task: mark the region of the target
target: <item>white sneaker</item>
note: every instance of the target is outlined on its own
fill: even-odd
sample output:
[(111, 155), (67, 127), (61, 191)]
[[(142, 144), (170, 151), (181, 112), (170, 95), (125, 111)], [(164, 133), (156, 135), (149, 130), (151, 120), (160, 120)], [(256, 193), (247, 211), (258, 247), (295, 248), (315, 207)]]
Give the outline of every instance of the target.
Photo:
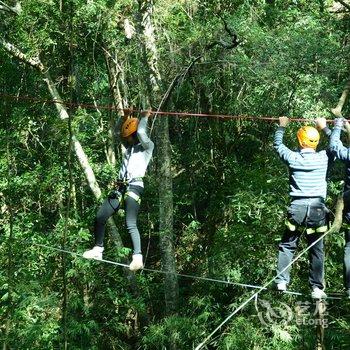
[(102, 255), (104, 248), (99, 246), (95, 246), (90, 250), (86, 251), (83, 253), (83, 257), (87, 259), (91, 259), (102, 260)]
[(129, 269), (132, 271), (136, 271), (143, 268), (143, 258), (142, 254), (133, 254), (132, 257), (132, 261), (129, 266)]
[(278, 291), (285, 292), (287, 289), (287, 283), (285, 282), (279, 282), (281, 283), (277, 283), (276, 287)]
[(325, 292), (317, 287), (313, 287), (313, 292), (312, 290), (311, 297), (314, 299), (323, 299), (327, 298), (327, 296)]

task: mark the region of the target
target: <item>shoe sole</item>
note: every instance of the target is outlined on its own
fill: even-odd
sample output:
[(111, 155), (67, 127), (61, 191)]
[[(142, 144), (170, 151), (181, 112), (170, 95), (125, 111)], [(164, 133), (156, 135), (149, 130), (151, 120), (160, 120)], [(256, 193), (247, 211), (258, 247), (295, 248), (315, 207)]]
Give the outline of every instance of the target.
[(138, 267), (133, 267), (129, 266), (129, 270), (132, 271), (137, 271), (141, 269), (143, 269), (144, 266), (143, 265), (139, 267), (137, 266)]
[(83, 258), (90, 260), (102, 260), (102, 257), (87, 257), (83, 255)]
[(327, 295), (323, 296), (317, 297), (314, 296), (311, 296), (311, 298), (316, 300), (327, 299)]

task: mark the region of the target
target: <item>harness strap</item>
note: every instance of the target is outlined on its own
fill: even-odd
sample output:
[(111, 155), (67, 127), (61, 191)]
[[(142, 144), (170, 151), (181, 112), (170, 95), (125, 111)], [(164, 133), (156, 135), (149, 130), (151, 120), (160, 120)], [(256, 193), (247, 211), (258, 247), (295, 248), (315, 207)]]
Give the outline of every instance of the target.
[(129, 183), (143, 181), (143, 177), (136, 177), (131, 179), (127, 182)]
[(297, 227), (297, 226), (293, 224), (288, 220), (286, 220), (285, 223), (288, 229), (293, 232), (296, 231)]
[[(324, 225), (316, 228), (306, 228), (306, 234), (321, 233), (323, 233), (327, 231), (328, 229), (328, 225)], [(288, 220), (286, 220), (285, 223), (288, 229), (293, 232), (297, 230), (302, 231), (305, 229), (301, 226), (297, 226), (293, 224)]]
[(143, 177), (135, 177), (129, 180), (123, 179), (117, 179), (115, 182), (116, 185), (126, 185), (126, 187), (129, 183), (130, 184), (134, 182), (141, 182), (143, 181)]
[(137, 202), (140, 204), (141, 203), (141, 199), (140, 196), (135, 193), (131, 191), (127, 191), (125, 194), (125, 199), (128, 195), (131, 199), (132, 198)]

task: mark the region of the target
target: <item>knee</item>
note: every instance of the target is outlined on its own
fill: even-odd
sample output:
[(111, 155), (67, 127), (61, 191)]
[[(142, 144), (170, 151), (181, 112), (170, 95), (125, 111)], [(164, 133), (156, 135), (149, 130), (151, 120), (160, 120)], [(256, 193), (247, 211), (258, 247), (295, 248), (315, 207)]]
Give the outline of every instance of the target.
[(324, 257), (324, 249), (323, 245), (315, 245), (311, 247), (309, 251), (309, 257), (310, 255), (312, 256), (322, 258)]
[(285, 253), (294, 253), (296, 249), (296, 247), (287, 242), (281, 242), (279, 245), (279, 251)]
[(323, 241), (322, 244), (320, 241), (319, 244), (315, 244), (310, 250), (311, 251), (317, 252), (318, 253), (322, 253), (323, 255), (324, 249)]
[(343, 262), (346, 270), (347, 272), (350, 268), (350, 249), (346, 252), (345, 251)]
[(128, 230), (138, 229), (137, 228), (137, 220), (134, 218), (126, 218), (126, 226)]
[(95, 222), (101, 224), (105, 224), (108, 219), (108, 217), (101, 212), (99, 212), (96, 214), (95, 221)]
[(287, 240), (283, 240), (282, 238), (282, 240), (279, 244), (279, 248), (283, 250), (295, 250), (297, 246), (297, 243), (293, 240), (294, 241)]
[(344, 252), (346, 256), (350, 258), (350, 242), (347, 242), (347, 243), (344, 248)]

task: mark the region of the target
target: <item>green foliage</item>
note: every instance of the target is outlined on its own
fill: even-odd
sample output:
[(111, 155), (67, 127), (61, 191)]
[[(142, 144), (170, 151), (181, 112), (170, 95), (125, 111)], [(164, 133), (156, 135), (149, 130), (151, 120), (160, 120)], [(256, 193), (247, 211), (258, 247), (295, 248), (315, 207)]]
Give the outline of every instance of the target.
[[(92, 243), (91, 228), (98, 205), (74, 156), (74, 150), (69, 150), (69, 132), (67, 122), (59, 120), (53, 104), (1, 97), (0, 102), (0, 276), (0, 338), (3, 346), (13, 349), (61, 349), (66, 334), (68, 349), (191, 349), (200, 343), (234, 308), (249, 297), (251, 292), (238, 287), (180, 278), (180, 304), (177, 314), (165, 317), (163, 275), (146, 272), (137, 274), (137, 295), (121, 268), (66, 255), (32, 244), (37, 243), (81, 253)], [(297, 116), (311, 119), (317, 116), (329, 116), (329, 108), (335, 106), (348, 79), (349, 46), (348, 41), (349, 17), (331, 12), (332, 1), (246, 1), (177, 1), (161, 0), (156, 2), (153, 15), (162, 84), (157, 104), (177, 76), (167, 109), (241, 115)], [(274, 125), (257, 121), (219, 121), (196, 118), (182, 119), (175, 117), (170, 119), (174, 206), (174, 225), (177, 267), (179, 272), (259, 285), (274, 277), (277, 243), (284, 228), (285, 209), (288, 202), (288, 178), (285, 167), (272, 153), (272, 138)], [(100, 105), (111, 104), (113, 99), (108, 59), (119, 63), (122, 97), (137, 108), (141, 107), (147, 90), (144, 54), (140, 48), (142, 37), (139, 32), (140, 2), (127, 0), (65, 1), (25, 0), (20, 15), (0, 11), (0, 37), (12, 43), (30, 58), (39, 57), (48, 70), (62, 98), (67, 101)], [(291, 324), (262, 326), (254, 306), (249, 305), (218, 334), (209, 347), (220, 349), (312, 349), (314, 344), (314, 328)], [(114, 167), (106, 161), (113, 112), (104, 109), (79, 107), (69, 109), (74, 134), (83, 147), (104, 195), (108, 193), (110, 184), (117, 176), (120, 158)], [(47, 101), (49, 94), (41, 73), (12, 57), (0, 47), (0, 92), (21, 96), (28, 95)], [(160, 269), (161, 259), (157, 234), (159, 222), (158, 182), (153, 161), (149, 169), (139, 220), (147, 267)], [(348, 349), (350, 336), (348, 304), (330, 304), (330, 324), (326, 332), (326, 349)], [(342, 233), (327, 238), (326, 249), (327, 289), (342, 290), (341, 270), (344, 239)], [(124, 217), (115, 215), (116, 222), (126, 247), (117, 250), (108, 232), (105, 259), (121, 261), (130, 254), (131, 241), (123, 227)], [(336, 197), (342, 191), (343, 165), (336, 164), (330, 176), (328, 205), (333, 211)], [(307, 259), (303, 258), (293, 267), (291, 288), (307, 293)], [(262, 297), (277, 305), (280, 300), (293, 307), (298, 301), (264, 293)], [(296, 149), (295, 133), (298, 125), (291, 125), (286, 134), (286, 144)], [(225, 25), (238, 36), (239, 46), (228, 49), (217, 43), (232, 41), (232, 34), (225, 29)], [(135, 30), (132, 39), (125, 39), (124, 24), (126, 18)], [(66, 320), (64, 316), (64, 282), (67, 291)], [(72, 155), (70, 173), (68, 157)], [(5, 1), (12, 6), (16, 1)]]

